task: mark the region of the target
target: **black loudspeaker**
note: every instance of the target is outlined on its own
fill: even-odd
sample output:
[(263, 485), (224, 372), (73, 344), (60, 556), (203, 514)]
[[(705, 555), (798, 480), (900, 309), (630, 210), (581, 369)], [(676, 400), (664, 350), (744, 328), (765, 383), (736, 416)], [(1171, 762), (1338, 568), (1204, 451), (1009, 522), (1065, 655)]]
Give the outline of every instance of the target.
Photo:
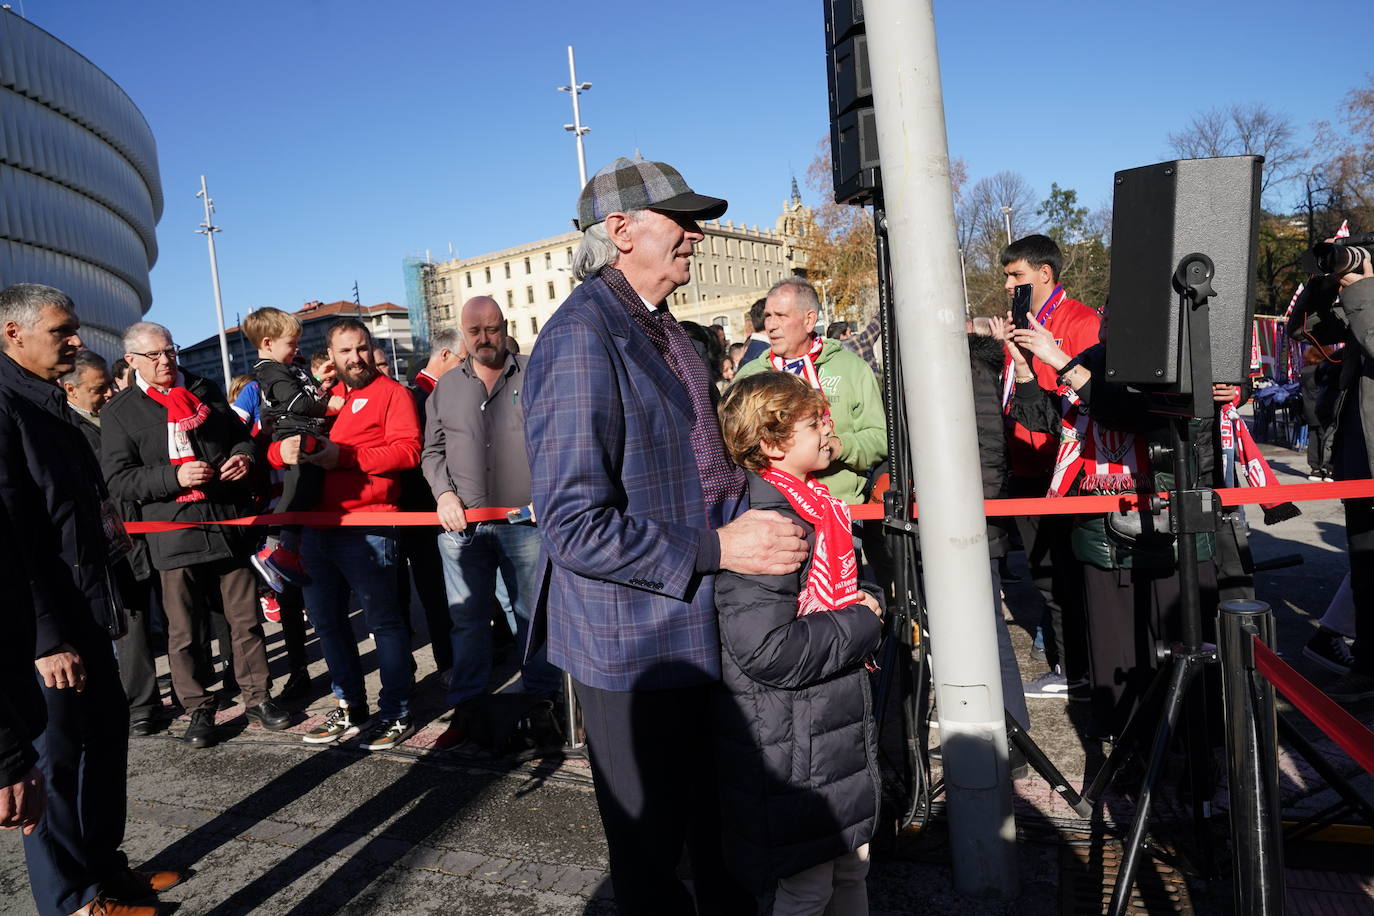
[(824, 0), (827, 59), (827, 71), (832, 147), (832, 177), (837, 203), (863, 203), (869, 199), (880, 182), (877, 140), (862, 0)]
[(1115, 173), (1106, 364), (1109, 380), (1164, 392), (1190, 393), (1189, 356), (1180, 331), (1179, 293), (1173, 283), (1174, 272), (1185, 255), (1206, 254), (1216, 266), (1212, 284), (1215, 294), (1208, 300), (1209, 338), (1213, 381), (1236, 383), (1248, 378), (1253, 314), (1262, 159), (1259, 155), (1171, 161)]

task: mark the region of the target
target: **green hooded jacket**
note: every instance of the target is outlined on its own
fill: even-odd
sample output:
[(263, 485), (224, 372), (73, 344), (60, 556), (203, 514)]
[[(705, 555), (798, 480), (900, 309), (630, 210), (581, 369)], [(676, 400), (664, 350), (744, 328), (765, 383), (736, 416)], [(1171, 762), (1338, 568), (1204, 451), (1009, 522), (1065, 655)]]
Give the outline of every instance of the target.
[[(822, 350), (816, 361), (821, 387), (829, 402), (836, 436), (842, 441), (842, 452), (830, 468), (814, 476), (826, 485), (833, 495), (852, 505), (862, 500), (868, 472), (887, 457), (887, 436), (882, 396), (874, 373), (864, 360), (833, 339), (825, 339)], [(765, 371), (774, 371), (765, 353), (741, 367), (735, 376), (736, 380)]]

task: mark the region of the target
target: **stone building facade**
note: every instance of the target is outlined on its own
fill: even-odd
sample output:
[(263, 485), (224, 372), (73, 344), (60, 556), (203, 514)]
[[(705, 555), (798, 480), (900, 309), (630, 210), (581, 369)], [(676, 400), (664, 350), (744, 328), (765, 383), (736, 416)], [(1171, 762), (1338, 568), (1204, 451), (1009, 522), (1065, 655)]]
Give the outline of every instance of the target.
[[(421, 317), (430, 333), (442, 327), (457, 327), (462, 303), (476, 295), (489, 295), (500, 304), (508, 321), (510, 334), (527, 353), (545, 322), (576, 287), (570, 266), (581, 235), (574, 231), (478, 256), (418, 265), (422, 302), (410, 304), (413, 324), (419, 326)], [(697, 245), (691, 282), (674, 293), (668, 303), (677, 319), (724, 326), (730, 341), (744, 338), (743, 313), (778, 280), (795, 273), (806, 274), (807, 259), (803, 236), (808, 214), (796, 194), (786, 202), (773, 228), (762, 228), (720, 220), (701, 223), (706, 238)]]

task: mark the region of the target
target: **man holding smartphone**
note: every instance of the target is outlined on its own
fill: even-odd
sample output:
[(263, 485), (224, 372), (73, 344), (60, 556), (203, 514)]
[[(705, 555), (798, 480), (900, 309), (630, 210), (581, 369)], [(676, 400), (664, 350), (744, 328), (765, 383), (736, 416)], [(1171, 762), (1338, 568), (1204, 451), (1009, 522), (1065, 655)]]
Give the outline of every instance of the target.
[[(1073, 556), (1068, 544), (1069, 527), (1065, 516), (1025, 516), (1015, 519), (1034, 581), (1045, 604), (1041, 626), (1048, 671), (1024, 685), (1027, 698), (1069, 699), (1070, 683), (1087, 683), (1086, 627), (1081, 602), (1074, 593)], [(1069, 297), (1059, 281), (1063, 255), (1053, 239), (1036, 233), (1013, 242), (1000, 253), (1008, 295), (1015, 300), (1018, 287), (1029, 287), (1028, 305), (1023, 310), (1018, 303), (1012, 317), (1017, 327), (1027, 326), (1027, 312), (1053, 335), (1056, 345), (1072, 358), (1098, 342), (1100, 317), (1095, 310)], [(1031, 431), (1010, 418), (1009, 407), (1014, 385), (1009, 357), (1004, 375), (1003, 404), (1007, 411), (1007, 454), (1010, 471), (1008, 491), (1011, 498), (1046, 496), (1060, 443), (1051, 435)], [(1050, 391), (1060, 386), (1054, 368), (1037, 361), (1032, 364), (1037, 384)]]
[[(523, 410), (520, 397), (528, 357), (508, 352), (506, 321), (496, 301), (480, 295), (464, 304), (459, 317), (467, 357), (439, 380), (428, 400), (422, 469), (436, 500), (439, 520), (445, 530), (438, 536), (450, 613), (453, 664), (448, 687), (448, 703), (455, 708), (486, 693), (492, 665), (490, 620), (496, 604), (497, 575), (502, 577), (516, 617), (518, 645), (523, 653), (534, 596), (540, 540), (531, 512), (531, 477), (525, 445)], [(554, 699), (559, 692), (560, 676), (541, 650), (521, 668), (524, 692)], [(514, 510), (506, 520), (469, 522), (466, 510), (504, 506)], [(446, 744), (460, 739), (461, 718), (455, 718), (453, 730), (439, 741)]]

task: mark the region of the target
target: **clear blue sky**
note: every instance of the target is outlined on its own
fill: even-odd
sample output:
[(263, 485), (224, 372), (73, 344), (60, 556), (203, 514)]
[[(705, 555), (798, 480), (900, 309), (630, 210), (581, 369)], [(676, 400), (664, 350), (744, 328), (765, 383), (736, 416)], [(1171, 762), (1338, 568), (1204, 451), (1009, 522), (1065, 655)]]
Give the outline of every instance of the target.
[[(204, 172), (218, 207), (220, 272), (228, 317), (268, 304), (294, 310), (307, 300), (349, 299), (356, 279), (364, 302), (405, 301), (400, 260), (414, 253), (474, 255), (568, 230), (578, 188), (568, 97), (565, 45), (577, 46), (579, 79), (595, 83), (582, 100), (590, 170), (635, 150), (678, 166), (695, 189), (731, 200), (727, 219), (772, 226), (795, 171), (800, 181), (828, 130), (821, 0), (506, 2), (301, 0), (249, 3), (214, 0), (7, 0), (111, 75), (141, 108), (156, 135), (167, 207), (159, 227), (160, 259), (151, 276), (155, 299), (149, 318), (167, 323), (183, 344), (214, 333), (213, 304), (197, 189)], [(936, 7), (951, 152), (967, 161), (971, 181), (1007, 168), (1022, 173), (1042, 198), (1055, 181), (1093, 207), (1109, 199), (1112, 172), (1170, 157), (1165, 136), (1201, 108), (1260, 101), (1293, 118), (1306, 137), (1311, 120), (1333, 117), (1342, 96), (1374, 68), (1374, 59), (1291, 2), (982, 2), (943, 0)], [(1323, 34), (1333, 50), (1313, 58)]]

